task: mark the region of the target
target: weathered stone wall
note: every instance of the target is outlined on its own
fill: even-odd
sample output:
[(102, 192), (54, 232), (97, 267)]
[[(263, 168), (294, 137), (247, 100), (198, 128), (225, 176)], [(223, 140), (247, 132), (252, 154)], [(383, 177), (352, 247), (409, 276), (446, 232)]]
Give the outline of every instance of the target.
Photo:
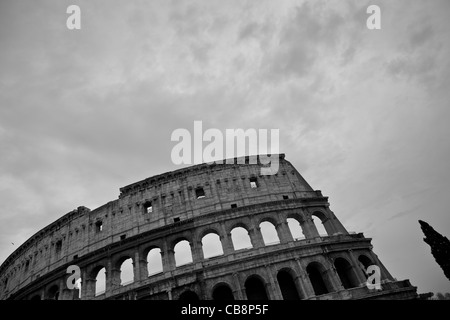
[[(392, 281), (392, 277), (371, 250), (370, 240), (360, 235), (349, 235), (329, 207), (327, 199), (318, 191), (314, 191), (291, 164), (281, 154), (278, 174), (270, 176), (260, 175), (260, 164), (199, 165), (152, 177), (121, 188), (119, 198), (93, 210), (81, 207), (65, 215), (33, 236), (14, 252), (0, 267), (0, 299), (28, 299), (38, 296), (43, 299), (49, 298), (58, 287), (59, 299), (72, 299), (76, 297), (73, 291), (67, 290), (65, 283), (67, 265), (76, 264), (82, 268), (82, 299), (94, 299), (95, 276), (100, 267), (105, 267), (107, 274), (106, 293), (96, 298), (157, 299), (176, 299), (187, 290), (191, 290), (203, 299), (212, 299), (212, 289), (220, 283), (228, 283), (236, 299), (246, 299), (244, 284), (249, 276), (259, 276), (265, 283), (270, 300), (282, 298), (276, 279), (277, 273), (284, 268), (294, 275), (299, 294), (304, 298), (311, 298), (315, 296), (305, 270), (310, 262), (318, 263), (325, 268), (327, 287), (334, 293), (343, 289), (333, 265), (333, 258), (340, 257), (347, 259), (354, 271), (354, 279), (360, 284), (366, 280), (358, 262), (358, 255), (363, 254), (382, 267), (382, 279)], [(204, 260), (201, 238), (211, 231), (220, 236), (224, 255)], [(175, 266), (173, 248), (182, 239), (189, 241), (194, 263), (179, 267)], [(234, 250), (230, 232), (236, 226), (243, 226), (249, 233), (253, 248), (248, 250)], [(146, 255), (154, 246), (161, 249), (164, 273), (149, 276), (147, 272)], [(273, 246), (265, 246), (259, 227), (262, 221), (269, 221), (275, 226), (280, 243)], [(134, 266), (134, 282), (126, 286), (120, 286), (120, 263), (127, 258), (132, 258)], [(301, 226), (305, 239), (298, 241), (293, 238), (287, 225), (287, 218), (295, 218)], [(311, 216), (319, 217), (329, 236), (320, 238)], [(257, 188), (251, 187), (251, 180), (257, 184)], [(146, 211), (151, 202), (152, 211)], [(200, 187), (204, 192), (196, 193)], [(205, 196), (197, 198), (198, 193)]]

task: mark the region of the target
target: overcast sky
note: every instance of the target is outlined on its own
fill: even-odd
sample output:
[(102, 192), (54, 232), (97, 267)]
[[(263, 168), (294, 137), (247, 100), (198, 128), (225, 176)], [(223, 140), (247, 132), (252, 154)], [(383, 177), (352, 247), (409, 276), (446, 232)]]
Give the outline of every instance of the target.
[[(110, 1), (34, 1), (0, 0), (0, 258), (1, 262), (35, 232), (82, 204), (92, 209), (117, 198), (121, 187), (150, 176), (180, 168), (171, 162), (171, 133), (178, 128), (193, 130), (193, 120), (202, 120), (204, 128), (280, 129), (280, 150), (312, 186), (330, 197), (331, 208), (348, 230), (362, 232), (373, 239), (374, 251), (396, 279), (409, 279), (419, 292), (450, 292), (450, 284), (423, 241), (418, 219), (425, 220), (443, 235), (450, 236), (450, 211), (447, 198), (450, 194), (450, 89), (450, 47), (449, 24), (450, 4), (449, 0), (343, 1)], [(366, 29), (367, 7), (373, 3), (381, 7), (381, 30)], [(72, 3), (81, 7), (81, 30), (68, 30), (66, 9)]]

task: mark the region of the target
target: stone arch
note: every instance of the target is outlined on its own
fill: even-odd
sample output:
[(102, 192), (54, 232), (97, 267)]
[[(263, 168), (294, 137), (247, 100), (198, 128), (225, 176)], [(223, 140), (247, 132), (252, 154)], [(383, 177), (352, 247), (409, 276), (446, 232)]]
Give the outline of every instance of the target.
[(207, 233), (202, 236), (201, 241), (203, 253), (204, 258), (207, 259), (212, 257), (219, 256), (224, 254), (223, 247), (220, 237), (219, 233), (217, 232), (212, 231), (208, 233)]
[(196, 292), (195, 292), (191, 290), (187, 290), (180, 294), (178, 300), (187, 302), (190, 301), (198, 301), (200, 300)]
[(59, 300), (59, 293), (60, 295), (59, 286), (55, 284), (54, 284), (47, 290), (47, 300)]
[(90, 278), (94, 280), (95, 283), (94, 294), (96, 296), (103, 294), (106, 290), (106, 269), (103, 265), (99, 265), (92, 269), (91, 273)]
[(192, 253), (191, 242), (189, 241), (185, 238), (178, 238), (178, 239), (174, 241), (173, 252), (174, 252), (175, 266), (178, 267), (184, 265), (189, 264), (193, 262), (193, 257)]
[(311, 218), (319, 234), (319, 236), (329, 236), (333, 234), (333, 228), (330, 221), (324, 212), (317, 210), (316, 210), (311, 214)]
[(371, 258), (367, 257), (367, 255), (363, 254), (362, 254), (358, 256), (358, 260), (360, 264), (360, 267), (364, 274), (366, 278), (368, 278), (367, 271), (367, 269), (369, 266), (374, 264)]
[(334, 260), (334, 265), (336, 269), (338, 275), (344, 288), (347, 289), (358, 287), (358, 280), (354, 270), (353, 269), (351, 265), (345, 258), (339, 257)]
[(302, 240), (306, 238), (304, 234), (303, 229), (299, 221), (300, 220), (293, 217), (288, 217), (286, 220), (289, 230), (291, 233), (293, 239), (296, 240)]
[(245, 287), (245, 291), (247, 296), (247, 300), (260, 300), (264, 301), (269, 300), (269, 299), (266, 288), (265, 282), (261, 276), (257, 275), (250, 275), (246, 280), (244, 285)]
[(146, 266), (147, 271), (147, 275), (150, 276), (163, 272), (162, 250), (158, 246), (154, 245), (148, 247), (144, 250), (145, 254), (145, 258), (147, 263)]
[(297, 212), (292, 212), (286, 215), (286, 222), (288, 225), (289, 230), (291, 233), (293, 239), (296, 240), (302, 240), (307, 238), (308, 237), (307, 230), (305, 230), (305, 218), (303, 213)]
[(198, 233), (199, 235), (198, 239), (200, 239), (200, 242), (202, 238), (207, 235), (213, 233), (219, 236), (220, 238), (221, 234), (217, 228), (210, 226), (206, 226), (208, 227), (204, 228)]
[(368, 257), (364, 254), (362, 254), (358, 256), (358, 261), (363, 265), (366, 270), (369, 266), (374, 264), (371, 258)]
[(329, 293), (333, 291), (331, 282), (327, 275), (327, 271), (321, 263), (317, 262), (312, 262), (308, 264), (306, 270), (309, 278), (314, 290), (316, 296), (325, 294)]
[(299, 291), (295, 282), (296, 274), (292, 269), (288, 268), (284, 268), (279, 270), (277, 274), (277, 278), (278, 284), (284, 300), (301, 300), (301, 295)]
[(133, 268), (134, 262), (133, 258), (129, 255), (123, 255), (119, 257), (116, 261), (115, 265), (115, 269), (118, 270), (120, 283), (122, 286), (127, 285), (133, 282), (134, 282), (134, 272)]
[(246, 224), (238, 223), (233, 226), (230, 232), (231, 236), (231, 238), (234, 250), (247, 249), (253, 248), (253, 246), (249, 232), (249, 229), (244, 225)]
[(261, 234), (262, 237), (265, 245), (269, 245), (278, 244), (280, 243), (280, 239), (278, 233), (278, 231), (275, 224), (271, 222), (271, 219), (264, 219), (260, 222), (259, 226)]
[(222, 282), (215, 285), (212, 290), (212, 299), (218, 301), (226, 301), (235, 300), (234, 297), (231, 287), (226, 283)]

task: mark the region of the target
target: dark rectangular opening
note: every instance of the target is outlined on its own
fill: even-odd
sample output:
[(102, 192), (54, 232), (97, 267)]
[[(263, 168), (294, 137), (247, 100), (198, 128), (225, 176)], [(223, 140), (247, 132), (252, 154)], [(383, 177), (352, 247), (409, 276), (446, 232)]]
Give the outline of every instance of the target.
[(286, 195), (283, 195), (283, 199), (285, 200), (290, 198)]
[(237, 208), (237, 204), (231, 204), (231, 208)]
[(103, 229), (102, 223), (101, 221), (97, 221), (95, 225), (96, 227), (96, 232), (98, 233), (102, 231)]
[(124, 240), (126, 237), (126, 235), (121, 235), (120, 238), (120, 240)]
[(181, 218), (177, 217), (173, 219), (174, 222), (178, 222), (181, 220), (179, 219)]
[(73, 257), (73, 261), (74, 260), (78, 259), (78, 255), (74, 255)]
[(252, 177), (251, 179), (250, 177), (250, 187), (253, 188), (258, 188), (258, 184), (257, 179), (256, 177)]
[(203, 188), (201, 187), (195, 189), (196, 198), (199, 199), (203, 198), (205, 197), (205, 193)]
[(56, 242), (55, 249), (57, 255), (59, 255), (61, 253), (62, 247), (62, 240), (60, 240)]
[(144, 213), (152, 213), (153, 211), (152, 202), (150, 201), (148, 201), (144, 203)]

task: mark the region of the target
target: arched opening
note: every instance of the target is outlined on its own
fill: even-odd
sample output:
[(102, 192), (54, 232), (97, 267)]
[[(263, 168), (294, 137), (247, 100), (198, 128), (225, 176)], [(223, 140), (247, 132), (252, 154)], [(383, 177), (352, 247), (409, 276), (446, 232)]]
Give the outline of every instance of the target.
[(213, 233), (209, 233), (202, 238), (201, 243), (202, 241), (202, 246), (203, 254), (205, 259), (216, 256), (223, 255), (223, 251), (222, 244), (220, 238), (217, 234)]
[(307, 270), (308, 275), (316, 296), (329, 293), (329, 291), (322, 276), (324, 269), (320, 264), (313, 262), (308, 265)]
[(251, 241), (250, 237), (247, 230), (245, 228), (241, 227), (237, 227), (231, 230), (231, 236), (234, 249), (235, 250), (245, 249), (249, 249), (253, 247)]
[(300, 300), (300, 296), (291, 273), (286, 270), (282, 270), (277, 273), (277, 278), (282, 295), (283, 296), (283, 300)]
[(198, 296), (194, 291), (188, 290), (186, 291), (185, 291), (179, 296), (179, 300), (182, 301), (199, 301), (199, 297)]
[(265, 222), (260, 223), (259, 227), (263, 238), (264, 243), (266, 246), (269, 245), (279, 244), (280, 242), (275, 226), (271, 223), (267, 221), (263, 221)]
[(264, 283), (263, 284), (262, 280), (257, 277), (253, 276), (253, 277), (248, 278), (245, 283), (245, 288), (248, 301), (249, 300), (269, 300), (267, 294)]
[(300, 224), (296, 219), (292, 218), (288, 218), (287, 221), (289, 229), (294, 240), (300, 240), (305, 239), (305, 235), (304, 237), (303, 231)]
[(370, 265), (374, 265), (373, 264), (370, 258), (369, 258), (365, 255), (360, 255), (358, 258), (358, 259), (364, 267), (366, 270)]
[(191, 263), (193, 262), (190, 244), (187, 240), (181, 240), (175, 245), (174, 250), (175, 260), (177, 268), (179, 266), (180, 266)]
[(29, 300), (41, 300), (41, 296), (39, 295), (35, 295)]
[(106, 268), (102, 267), (101, 266), (95, 276), (95, 296), (97, 296), (105, 293), (106, 289)]
[(368, 278), (367, 271), (368, 267), (371, 265), (373, 265), (373, 263), (370, 258), (369, 258), (365, 255), (361, 255), (358, 257), (358, 261), (359, 261), (361, 265), (360, 266), (363, 271), (363, 272), (367, 279)]
[(125, 286), (134, 282), (134, 277), (133, 262), (132, 258), (127, 258), (129, 259), (124, 260), (121, 265), (120, 268), (120, 272), (121, 286)]
[(147, 266), (148, 276), (154, 275), (162, 272), (163, 270), (161, 251), (159, 248), (153, 248), (148, 252), (147, 257)]
[(315, 216), (311, 216), (312, 220), (319, 234), (319, 236), (323, 237), (324, 236), (328, 236), (328, 234), (325, 228), (325, 227), (320, 219), (321, 218), (319, 218)]
[(213, 291), (213, 300), (224, 301), (224, 300), (227, 301), (234, 300), (234, 297), (232, 291), (228, 285), (224, 284), (219, 284), (221, 285), (216, 286)]
[(354, 272), (350, 264), (346, 259), (338, 257), (334, 262), (335, 267), (338, 275), (344, 288), (347, 289), (351, 288), (358, 287), (358, 281)]
[(59, 296), (59, 287), (57, 285), (53, 285), (48, 291), (47, 298), (49, 300), (58, 300)]

